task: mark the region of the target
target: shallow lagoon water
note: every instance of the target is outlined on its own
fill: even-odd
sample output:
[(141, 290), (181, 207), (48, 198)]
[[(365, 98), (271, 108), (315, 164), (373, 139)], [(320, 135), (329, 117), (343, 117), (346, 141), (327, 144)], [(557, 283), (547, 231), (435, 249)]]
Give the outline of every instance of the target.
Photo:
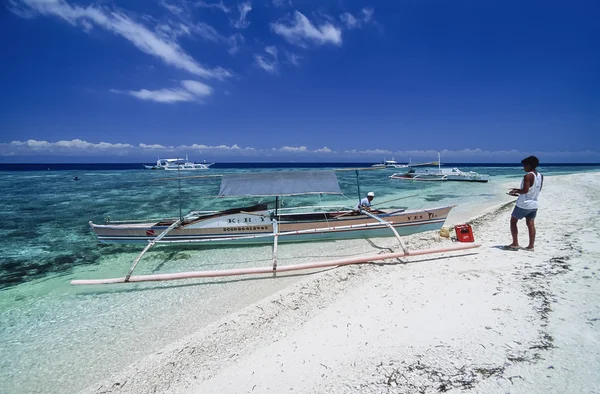
[[(69, 280), (76, 278), (96, 278), (123, 276), (142, 247), (134, 245), (99, 245), (88, 226), (88, 221), (101, 222), (109, 215), (112, 220), (179, 216), (178, 182), (159, 180), (177, 173), (128, 170), (124, 171), (60, 171), (0, 172), (0, 193), (3, 224), (0, 228), (0, 346), (0, 393), (35, 392), (76, 392), (135, 361), (200, 328), (293, 282), (299, 276), (291, 275), (276, 279), (212, 279), (116, 286), (70, 287)], [(391, 170), (360, 172), (361, 193), (376, 192), (376, 202), (398, 199), (382, 206), (420, 208), (458, 203), (458, 208), (491, 201), (505, 191), (501, 185), (508, 181), (519, 183), (522, 173), (520, 167), (463, 167), (465, 171), (472, 170), (493, 175), (489, 184), (423, 183), (390, 180)], [(161, 246), (148, 253), (139, 266), (136, 273), (174, 272), (188, 270), (262, 266), (270, 265), (271, 250), (269, 246), (230, 248)], [(282, 245), (280, 265), (371, 253), (371, 245), (365, 240)], [(182, 180), (181, 197), (183, 213), (193, 209), (218, 209), (260, 201), (256, 199), (216, 199), (219, 179)], [(344, 196), (291, 197), (282, 199), (285, 207), (304, 205), (354, 205), (357, 201), (355, 172), (345, 171), (338, 174)], [(583, 168), (558, 167), (542, 169), (546, 174), (576, 172)], [(226, 171), (254, 171), (249, 168)], [(205, 174), (218, 174), (219, 170), (211, 170)]]

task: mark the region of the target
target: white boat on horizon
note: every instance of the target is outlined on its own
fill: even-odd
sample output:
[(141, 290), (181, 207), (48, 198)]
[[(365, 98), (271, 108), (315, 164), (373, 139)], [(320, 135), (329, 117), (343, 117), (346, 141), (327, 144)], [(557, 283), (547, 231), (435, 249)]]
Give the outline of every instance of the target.
[(374, 164), (370, 167), (383, 169), (384, 168), (407, 168), (427, 166), (435, 166), (439, 164), (439, 162), (412, 163), (412, 161), (410, 158), (408, 164), (401, 164), (397, 162), (392, 157), (392, 160), (385, 160), (381, 163)]
[(449, 181), (468, 182), (485, 183), (489, 182), (489, 175), (476, 173), (478, 172), (470, 171), (466, 172), (461, 170), (456, 167), (451, 168), (442, 168), (440, 155), (438, 154), (438, 169), (428, 169), (417, 171), (412, 169), (404, 173), (395, 173), (389, 177), (393, 179), (420, 181)]
[(372, 167), (375, 168), (406, 168), (410, 167), (410, 165), (404, 164), (400, 164), (395, 161), (393, 157), (392, 160), (385, 160), (381, 163), (373, 164)]
[(155, 165), (144, 165), (145, 169), (158, 170), (168, 170), (172, 171), (183, 170), (206, 170), (215, 163), (200, 163), (190, 162), (187, 155), (185, 158), (165, 159), (158, 159)]

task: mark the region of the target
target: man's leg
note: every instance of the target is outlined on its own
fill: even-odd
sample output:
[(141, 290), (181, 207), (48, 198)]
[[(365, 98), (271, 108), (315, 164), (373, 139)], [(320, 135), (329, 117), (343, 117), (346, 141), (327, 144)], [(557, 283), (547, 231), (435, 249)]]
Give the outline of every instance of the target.
[(529, 236), (529, 244), (526, 249), (534, 249), (535, 238), (536, 236), (535, 220), (533, 219), (526, 219), (526, 223), (528, 228)]
[(513, 216), (511, 216), (510, 224), (510, 228), (513, 241), (512, 242), (509, 246), (510, 247), (517, 247), (519, 246), (518, 237), (518, 229), (517, 224), (519, 219)]

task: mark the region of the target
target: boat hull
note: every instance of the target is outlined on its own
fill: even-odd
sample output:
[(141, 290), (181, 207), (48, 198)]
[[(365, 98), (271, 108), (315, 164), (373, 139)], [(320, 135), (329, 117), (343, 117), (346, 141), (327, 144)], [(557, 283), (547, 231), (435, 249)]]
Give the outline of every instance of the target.
[(415, 176), (417, 177), (409, 176), (396, 176), (394, 175), (389, 178), (396, 179), (406, 180), (421, 181), (439, 181), (460, 182), (464, 182), (485, 183), (489, 182), (489, 178), (472, 178), (461, 176), (436, 176), (432, 175), (428, 176)]
[[(186, 243), (232, 245), (255, 244), (272, 244), (274, 240), (274, 220), (259, 214), (240, 213), (201, 220), (185, 224), (169, 232), (160, 242), (165, 243)], [(277, 222), (279, 243), (294, 242), (306, 242), (385, 237), (395, 236), (388, 226), (365, 215), (350, 216), (347, 212), (340, 212), (330, 213), (308, 213), (307, 217), (318, 215), (329, 215), (329, 219), (319, 220), (302, 220), (302, 215), (295, 215), (293, 221), (282, 220)], [(379, 214), (380, 218), (392, 225), (401, 236), (441, 229), (452, 206), (441, 208), (387, 213), (383, 212)], [(101, 243), (146, 243), (154, 239), (169, 227), (170, 222), (158, 223), (111, 224), (99, 225), (89, 223)], [(336, 215), (341, 217), (336, 220)]]

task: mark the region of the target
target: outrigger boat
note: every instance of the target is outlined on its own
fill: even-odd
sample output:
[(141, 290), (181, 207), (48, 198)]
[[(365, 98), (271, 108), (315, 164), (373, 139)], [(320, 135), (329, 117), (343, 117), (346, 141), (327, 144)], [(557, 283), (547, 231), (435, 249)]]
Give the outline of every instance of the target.
[(445, 181), (468, 182), (485, 183), (489, 182), (489, 175), (479, 173), (472, 171), (462, 171), (455, 167), (451, 169), (445, 168), (441, 168), (441, 159), (439, 153), (438, 156), (437, 169), (428, 169), (417, 171), (413, 169), (403, 173), (395, 173), (389, 177), (392, 179), (408, 180), (417, 181)]
[[(103, 224), (88, 223), (101, 243), (147, 243), (146, 247), (135, 260), (127, 276), (123, 278), (92, 280), (74, 280), (71, 284), (89, 284), (122, 283), (133, 281), (179, 279), (194, 277), (208, 277), (270, 272), (271, 268), (221, 271), (200, 271), (189, 273), (148, 275), (133, 277), (132, 272), (144, 254), (155, 244), (273, 244), (273, 272), (329, 266), (332, 262), (277, 268), (277, 245), (281, 242), (295, 242), (395, 236), (404, 251), (395, 257), (462, 249), (475, 246), (466, 246), (432, 251), (408, 252), (399, 236), (440, 229), (453, 206), (416, 210), (394, 209), (379, 209), (365, 210), (360, 207), (341, 209), (332, 206), (303, 208), (280, 208), (279, 197), (312, 194), (341, 194), (335, 170), (315, 171), (289, 171), (215, 175), (222, 176), (218, 197), (275, 197), (274, 205), (269, 209), (268, 203), (219, 211), (192, 211), (178, 218), (150, 221), (107, 222)], [(382, 260), (382, 256), (370, 256), (370, 260)], [(357, 191), (360, 197), (360, 184)]]
[(389, 177), (393, 179), (420, 181), (447, 181), (468, 182), (485, 183), (489, 182), (489, 175), (481, 174), (471, 171), (467, 172), (459, 170), (459, 169), (455, 167), (451, 169), (428, 170), (420, 171), (411, 170), (404, 173), (395, 173)]
[[(342, 194), (334, 171), (292, 171), (286, 172), (267, 172), (243, 174), (224, 174), (218, 197), (265, 197), (276, 196), (273, 209), (268, 209), (268, 203), (220, 211), (192, 211), (180, 219), (170, 219), (148, 222), (108, 222), (100, 224), (89, 223), (101, 243), (145, 243), (164, 233), (159, 243), (196, 243), (241, 244), (272, 243), (276, 233), (280, 237), (279, 242), (291, 242), (314, 241), (334, 239), (394, 236), (389, 230), (389, 225), (393, 226), (400, 235), (407, 235), (441, 228), (452, 206), (421, 210), (376, 210), (372, 212), (349, 209), (330, 209), (333, 207), (317, 207), (321, 210), (325, 208), (330, 210), (301, 212), (302, 208), (280, 209), (278, 197), (308, 194)], [(379, 220), (373, 220), (375, 215)]]

